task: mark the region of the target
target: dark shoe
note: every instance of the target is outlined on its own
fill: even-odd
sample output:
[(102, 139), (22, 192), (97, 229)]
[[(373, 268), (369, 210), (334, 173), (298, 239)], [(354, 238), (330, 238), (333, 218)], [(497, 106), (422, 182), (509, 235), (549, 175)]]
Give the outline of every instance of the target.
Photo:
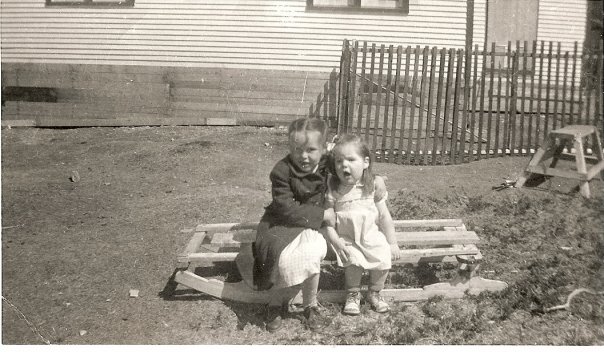
[(304, 315), (306, 319), (306, 325), (309, 330), (316, 331), (322, 329), (326, 327), (331, 324), (331, 319), (323, 315), (320, 311), (318, 306), (312, 306), (304, 308)]
[(266, 319), (266, 329), (270, 332), (274, 332), (278, 330), (282, 327), (282, 306), (268, 306), (267, 310)]

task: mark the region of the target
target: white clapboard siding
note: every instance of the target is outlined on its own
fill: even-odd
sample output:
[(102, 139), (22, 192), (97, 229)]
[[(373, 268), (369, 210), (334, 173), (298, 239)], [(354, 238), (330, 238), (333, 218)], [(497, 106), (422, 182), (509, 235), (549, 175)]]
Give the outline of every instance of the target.
[[(549, 49), (549, 41), (553, 42), (553, 52), (556, 53), (557, 49), (557, 43), (561, 42), (561, 50), (562, 56), (567, 50), (571, 55), (573, 54), (575, 42), (578, 43), (577, 53), (581, 56), (585, 35), (587, 11), (587, 0), (539, 0), (539, 9), (537, 39), (539, 43), (538, 49), (539, 51), (543, 40), (546, 54)], [(579, 59), (576, 64), (576, 69), (575, 84), (580, 85), (581, 60)], [(548, 61), (546, 57), (543, 64), (543, 72), (547, 72), (548, 66)], [(552, 73), (556, 71), (556, 59), (551, 66)], [(540, 70), (540, 62), (536, 63), (536, 71)], [(570, 77), (572, 68), (569, 66), (568, 76)], [(563, 72), (563, 67), (559, 70)]]
[[(177, 0), (171, 1), (149, 0), (136, 0), (134, 8), (89, 8), (45, 7), (44, 0), (2, 0), (1, 7), (2, 62), (93, 64), (208, 67), (250, 69), (272, 69), (328, 72), (339, 65), (342, 43), (345, 38), (381, 44), (464, 48), (466, 35), (466, 0), (410, 0), (410, 9), (407, 15), (389, 14), (306, 11), (306, 0), (258, 0), (254, 1), (226, 0)], [(482, 44), (485, 28), (486, 0), (475, 0), (474, 43)]]

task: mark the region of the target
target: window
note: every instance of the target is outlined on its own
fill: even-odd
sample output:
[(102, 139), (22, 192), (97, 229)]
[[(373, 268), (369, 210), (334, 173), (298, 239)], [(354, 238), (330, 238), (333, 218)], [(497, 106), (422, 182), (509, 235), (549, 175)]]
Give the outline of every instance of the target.
[(46, 0), (46, 6), (52, 6), (75, 7), (106, 7), (110, 8), (113, 7), (134, 7), (134, 0), (82, 0), (78, 1), (70, 0)]
[(409, 0), (307, 0), (307, 10), (345, 11), (368, 12), (392, 13), (397, 14), (408, 14), (409, 10)]

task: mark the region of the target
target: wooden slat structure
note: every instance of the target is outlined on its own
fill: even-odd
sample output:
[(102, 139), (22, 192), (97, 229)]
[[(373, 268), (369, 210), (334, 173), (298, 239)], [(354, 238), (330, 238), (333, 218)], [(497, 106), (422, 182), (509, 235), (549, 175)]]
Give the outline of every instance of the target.
[[(496, 43), (492, 42), (489, 49), (480, 50), (478, 45), (470, 52), (454, 48), (440, 50), (436, 47), (407, 47), (403, 54), (403, 46), (385, 48), (384, 44), (351, 42), (344, 40), (339, 86), (347, 88), (338, 103), (341, 113), (338, 117), (338, 133), (356, 133), (364, 136), (378, 161), (411, 164), (458, 164), (483, 158), (510, 155), (525, 155), (534, 153), (551, 130), (571, 124), (594, 125), (601, 137), (604, 132), (604, 120), (602, 113), (601, 75), (602, 51), (578, 52), (579, 44), (575, 42), (571, 52), (561, 50), (569, 43), (534, 41), (530, 51), (528, 41), (522, 47), (517, 40), (514, 51), (511, 40), (505, 52), (496, 51)], [(353, 82), (357, 80), (358, 72), (362, 72), (363, 90), (355, 90)], [(393, 87), (392, 77), (404, 77), (403, 82)], [(371, 53), (371, 62), (364, 60)]]
[(286, 125), (294, 119), (310, 115), (335, 121), (335, 114), (337, 74), (334, 70), (330, 73), (286, 71), (280, 72), (261, 70), (235, 70), (176, 67), (47, 64), (34, 67), (28, 64), (2, 64), (3, 103), (2, 110), (2, 126), (27, 125), (41, 127), (53, 127), (155, 125)]
[[(402, 249), (402, 257), (392, 264), (409, 264), (455, 262), (460, 263), (460, 274), (449, 282), (442, 282), (420, 288), (402, 289), (385, 289), (382, 294), (388, 299), (399, 301), (409, 301), (424, 300), (436, 295), (440, 295), (450, 298), (460, 298), (467, 292), (475, 294), (485, 290), (498, 291), (508, 286), (503, 282), (483, 279), (477, 275), (482, 255), (477, 246), (479, 239), (475, 232), (466, 230), (465, 226), (460, 219), (436, 219), (432, 220), (395, 220), (396, 236)], [(203, 224), (198, 226), (183, 252), (176, 256), (180, 266), (173, 278), (175, 282), (221, 299), (241, 301), (251, 303), (267, 303), (271, 291), (256, 291), (243, 281), (235, 283), (226, 283), (222, 281), (204, 278), (195, 273), (196, 267), (212, 266), (217, 262), (233, 262), (240, 250), (250, 250), (251, 243), (255, 240), (256, 223), (225, 223), (221, 224)], [(340, 291), (323, 291), (319, 292), (319, 298), (327, 301), (342, 302), (345, 298), (345, 293)], [(252, 262), (245, 265), (250, 272), (241, 272), (241, 276), (250, 280)], [(336, 262), (326, 260), (322, 265), (332, 265)]]

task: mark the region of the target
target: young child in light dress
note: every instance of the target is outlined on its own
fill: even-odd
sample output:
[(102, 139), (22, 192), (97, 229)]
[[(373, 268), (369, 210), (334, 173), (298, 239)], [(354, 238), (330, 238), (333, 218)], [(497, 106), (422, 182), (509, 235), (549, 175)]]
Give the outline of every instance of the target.
[(361, 280), (364, 270), (368, 270), (370, 279), (366, 300), (374, 310), (380, 313), (388, 312), (390, 308), (379, 293), (384, 287), (392, 259), (399, 259), (401, 254), (397, 243), (393, 221), (386, 203), (388, 194), (383, 178), (373, 174), (371, 153), (367, 145), (360, 137), (353, 135), (344, 135), (338, 141), (332, 151), (336, 175), (331, 176), (328, 181), (328, 192), (326, 196), (326, 208), (335, 211), (335, 224), (327, 228), (327, 236), (337, 255), (338, 264), (345, 268), (345, 286), (347, 293), (347, 299), (343, 311), (346, 315), (359, 315), (361, 295), (360, 291)]

